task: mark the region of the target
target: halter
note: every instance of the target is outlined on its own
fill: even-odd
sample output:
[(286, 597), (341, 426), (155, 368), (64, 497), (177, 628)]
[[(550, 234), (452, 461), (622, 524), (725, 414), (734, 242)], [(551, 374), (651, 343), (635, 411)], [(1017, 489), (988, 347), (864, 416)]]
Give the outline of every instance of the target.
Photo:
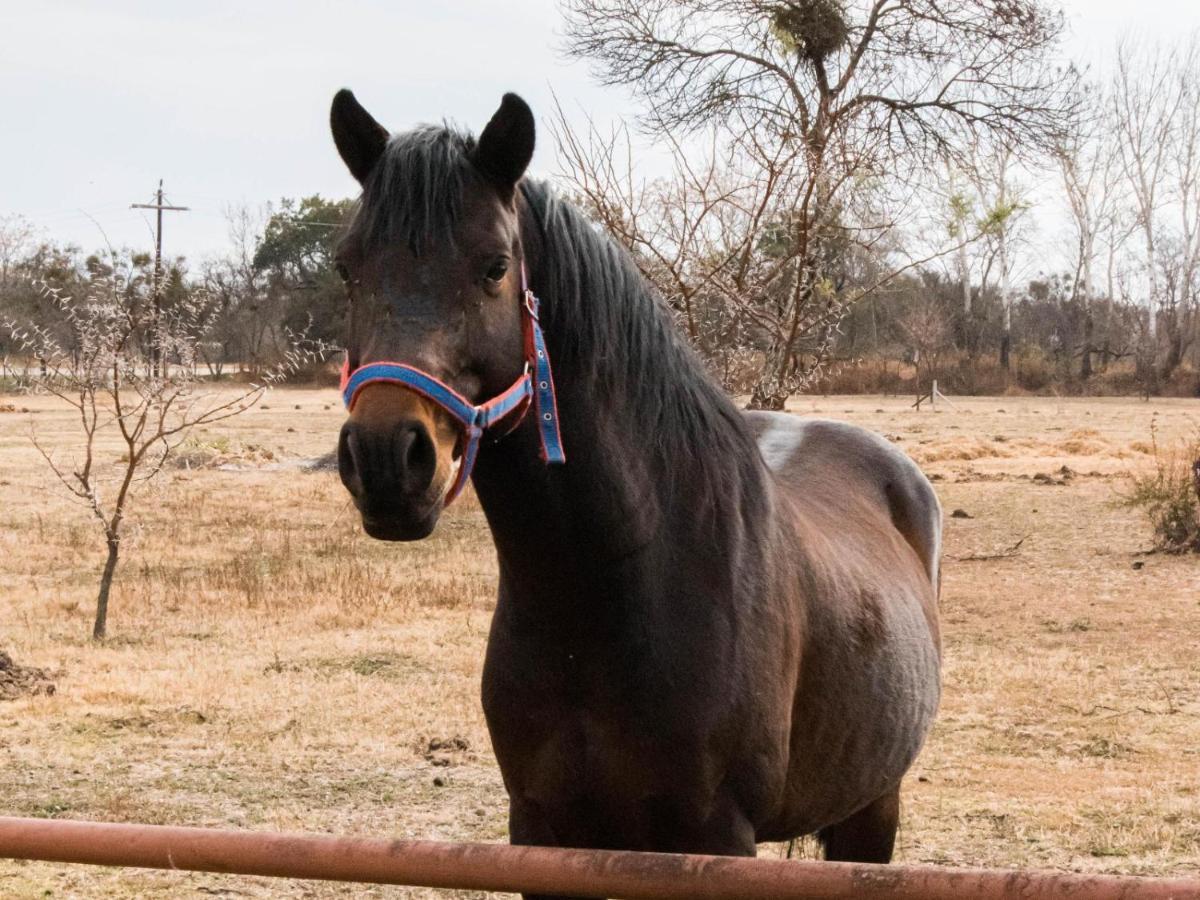
[(522, 319), (525, 353), (524, 372), (506, 391), (479, 405), (475, 405), (437, 377), (409, 365), (392, 362), (372, 362), (350, 372), (348, 356), (343, 365), (341, 377), (341, 391), (348, 411), (352, 411), (359, 391), (368, 384), (376, 382), (396, 383), (410, 389), (441, 407), (458, 425), (463, 441), (462, 459), (457, 478), (445, 498), (446, 506), (460, 493), (471, 473), (484, 432), (507, 419), (512, 419), (512, 424), (501, 437), (517, 429), (531, 406), (535, 407), (541, 448), (540, 455), (546, 464), (563, 464), (566, 460), (560, 433), (554, 385), (548, 353), (538, 316), (539, 302), (527, 285), (525, 267), (521, 263)]

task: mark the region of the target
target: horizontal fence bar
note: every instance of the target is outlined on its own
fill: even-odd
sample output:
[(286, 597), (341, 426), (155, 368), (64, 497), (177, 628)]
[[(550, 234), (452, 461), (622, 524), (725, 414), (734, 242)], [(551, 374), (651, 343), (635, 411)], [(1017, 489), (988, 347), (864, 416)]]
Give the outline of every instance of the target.
[(839, 863), (419, 841), (164, 826), (0, 817), (0, 858), (472, 890), (619, 898), (626, 900), (816, 900), (820, 898), (866, 898), (870, 900), (923, 900), (1071, 898), (1078, 900), (1178, 900), (1200, 898), (1200, 879), (1175, 879)]

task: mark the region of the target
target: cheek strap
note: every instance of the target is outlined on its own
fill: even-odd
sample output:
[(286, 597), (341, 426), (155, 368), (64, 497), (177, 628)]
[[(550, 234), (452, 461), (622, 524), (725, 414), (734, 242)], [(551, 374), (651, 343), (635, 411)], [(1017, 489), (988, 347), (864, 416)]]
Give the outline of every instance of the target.
[(527, 285), (525, 269), (522, 263), (521, 274), (522, 294), (521, 303), (525, 358), (524, 372), (507, 390), (477, 406), (434, 375), (403, 363), (391, 362), (372, 362), (350, 371), (348, 357), (342, 365), (341, 392), (348, 411), (352, 411), (359, 391), (368, 384), (378, 382), (398, 384), (419, 394), (442, 408), (458, 424), (462, 441), (462, 460), (455, 481), (446, 495), (445, 506), (457, 497), (471, 474), (483, 434), (507, 419), (513, 419), (505, 435), (518, 427), (532, 406), (535, 411), (543, 461), (548, 464), (564, 464), (566, 459), (561, 437), (555, 390), (548, 352), (538, 316), (539, 302)]

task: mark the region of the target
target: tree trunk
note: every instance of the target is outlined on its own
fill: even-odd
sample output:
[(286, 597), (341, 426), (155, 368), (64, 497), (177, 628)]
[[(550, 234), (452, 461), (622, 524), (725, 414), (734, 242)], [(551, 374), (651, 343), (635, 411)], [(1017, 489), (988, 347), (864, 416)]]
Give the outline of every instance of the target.
[(962, 301), (961, 316), (960, 349), (966, 351), (970, 357), (974, 355), (975, 347), (972, 338), (972, 292), (971, 288), (969, 263), (966, 244), (962, 243), (958, 250), (958, 271)]
[(958, 271), (960, 282), (960, 287), (963, 304), (962, 312), (968, 320), (972, 312), (972, 298), (968, 257), (966, 244), (962, 243), (958, 251)]
[[(1168, 381), (1182, 362), (1184, 354), (1184, 337), (1177, 327), (1168, 327), (1167, 352), (1158, 374), (1159, 383), (1164, 383)], [(1171, 321), (1170, 326), (1175, 325)]]
[(786, 381), (782, 373), (786, 371), (787, 359), (787, 351), (780, 341), (768, 349), (762, 366), (755, 380), (747, 408), (754, 410), (782, 411), (790, 392), (785, 388)]
[(1083, 381), (1089, 380), (1093, 374), (1092, 361), (1092, 344), (1094, 333), (1094, 315), (1089, 301), (1084, 313), (1083, 344), (1081, 360), (1080, 376)]
[(746, 408), (750, 410), (775, 411), (784, 411), (787, 395), (776, 392), (761, 390), (761, 386), (756, 384)]
[(1083, 381), (1087, 381), (1092, 375), (1092, 343), (1094, 335), (1094, 321), (1092, 297), (1092, 252), (1090, 238), (1085, 244), (1082, 272), (1081, 296), (1084, 308), (1083, 341), (1080, 375)]
[(783, 411), (789, 394), (782, 386), (777, 378), (767, 373), (763, 373), (756, 379), (746, 409), (772, 411)]
[(1007, 374), (1010, 370), (1011, 333), (1012, 328), (1011, 317), (1011, 299), (1009, 295), (1007, 274), (1005, 272), (1001, 296), (1003, 306), (1002, 323), (1002, 333), (1000, 345), (1000, 365), (1003, 371)]
[(104, 639), (106, 635), (107, 611), (111, 586), (118, 560), (119, 552), (119, 538), (115, 536), (109, 536), (107, 540), (108, 554), (101, 578), (97, 602), (96, 616), (93, 631), (93, 639), (98, 641)]
[[(1000, 267), (1000, 298), (1002, 309), (1003, 323), (1000, 350), (1000, 366), (1007, 376), (1010, 370), (1011, 328), (1011, 280), (1007, 241), (1009, 224), (1007, 220), (1001, 225), (998, 235), (998, 256)], [(999, 202), (1002, 208), (1007, 205), (1005, 169), (1001, 167), (1000, 176), (1001, 180)], [(1007, 162), (1006, 156), (1003, 162)]]
[(1151, 357), (1151, 365), (1157, 348), (1158, 317), (1157, 308), (1159, 291), (1158, 284), (1158, 275), (1156, 266), (1155, 245), (1151, 221), (1147, 220), (1144, 225), (1146, 249), (1148, 264), (1148, 286), (1149, 294), (1147, 304), (1148, 319), (1147, 326)]
[(1156, 355), (1153, 344), (1148, 334), (1144, 334), (1140, 336), (1136, 353), (1136, 373), (1142, 389), (1142, 397), (1146, 400), (1158, 393), (1158, 381), (1157, 372), (1154, 362)]

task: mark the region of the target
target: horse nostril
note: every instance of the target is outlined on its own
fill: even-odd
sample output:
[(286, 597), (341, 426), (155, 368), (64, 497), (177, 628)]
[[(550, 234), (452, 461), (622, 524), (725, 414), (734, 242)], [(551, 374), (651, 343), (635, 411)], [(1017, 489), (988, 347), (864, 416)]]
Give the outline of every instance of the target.
[(406, 498), (418, 497), (428, 490), (434, 478), (437, 461), (436, 448), (425, 426), (417, 422), (409, 422), (388, 428), (375, 429), (348, 420), (340, 431), (337, 452), (338, 471), (342, 482), (359, 505), (365, 503), (373, 507), (382, 504), (386, 506), (404, 502)]
[(436, 467), (436, 449), (426, 428), (418, 422), (400, 427), (396, 435), (396, 462), (401, 473), (402, 484), (406, 493), (416, 493), (424, 491), (432, 482)]
[(337, 451), (337, 460), (339, 475), (344, 485), (353, 496), (359, 496), (362, 491), (362, 485), (359, 462), (355, 457), (356, 443), (354, 439), (352, 423), (346, 422), (340, 430)]

